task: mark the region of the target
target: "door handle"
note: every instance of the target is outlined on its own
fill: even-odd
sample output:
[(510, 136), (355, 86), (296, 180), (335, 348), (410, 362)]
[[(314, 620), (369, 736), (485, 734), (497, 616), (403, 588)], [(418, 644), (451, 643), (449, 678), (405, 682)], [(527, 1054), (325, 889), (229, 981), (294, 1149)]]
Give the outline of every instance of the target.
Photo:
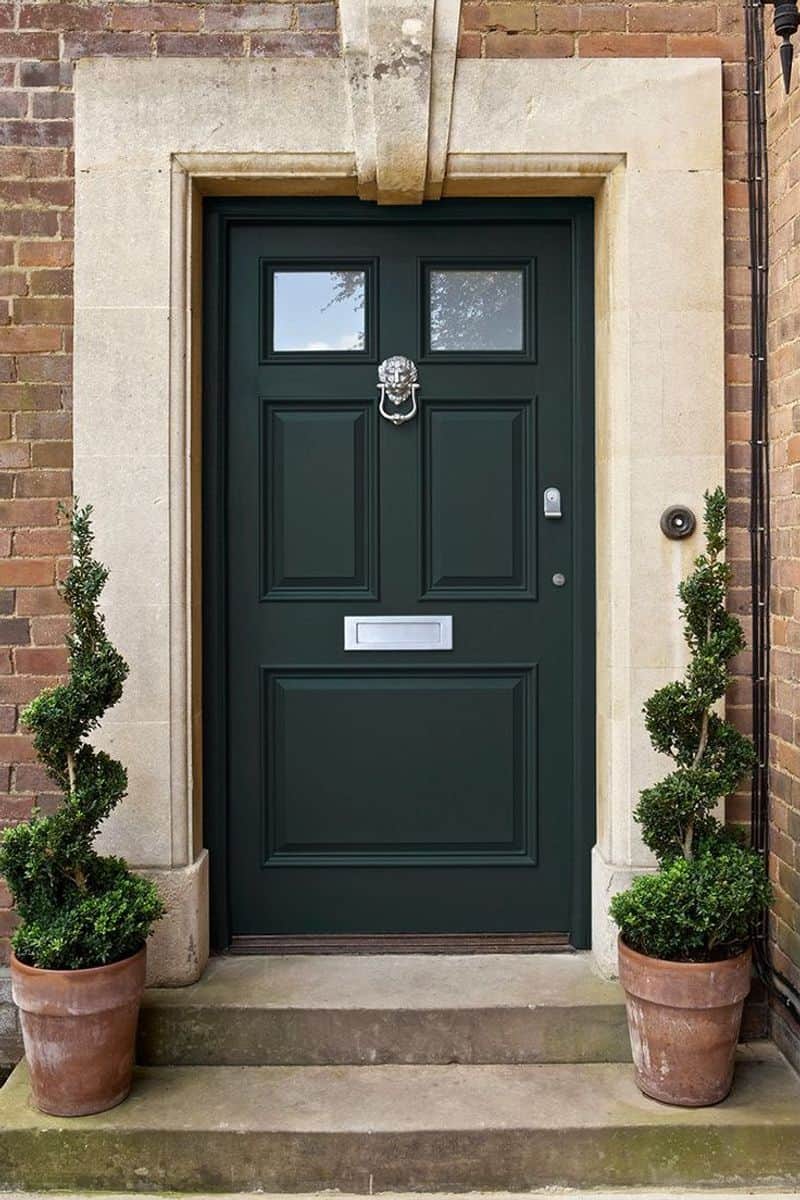
[(560, 488), (550, 486), (544, 489), (543, 498), (543, 505), (544, 517), (548, 519), (562, 519), (561, 496)]
[[(388, 421), (397, 426), (410, 420), (417, 414), (417, 397), (419, 389), (417, 367), (413, 361), (403, 356), (392, 356), (382, 361), (378, 368), (379, 413)], [(410, 408), (405, 412), (400, 410), (410, 402)], [(385, 407), (387, 402), (393, 407), (389, 410)]]

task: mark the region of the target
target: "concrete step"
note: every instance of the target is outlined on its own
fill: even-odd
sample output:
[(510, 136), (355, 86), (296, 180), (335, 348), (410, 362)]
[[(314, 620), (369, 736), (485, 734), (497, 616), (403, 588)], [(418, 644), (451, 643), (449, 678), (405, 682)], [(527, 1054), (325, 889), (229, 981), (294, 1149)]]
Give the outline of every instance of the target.
[(741, 1051), (736, 1087), (727, 1102), (708, 1110), (680, 1110), (649, 1101), (637, 1091), (627, 1064), (479, 1066), (173, 1067), (140, 1069), (130, 1100), (105, 1115), (67, 1120), (43, 1116), (29, 1106), (26, 1068), (21, 1063), (0, 1093), (0, 1188), (76, 1190), (316, 1192), (532, 1190), (549, 1187), (800, 1187), (800, 1081), (773, 1046), (752, 1044)]
[(452, 1063), (491, 1064), (628, 1061), (631, 1055), (620, 985), (597, 976), (588, 954), (451, 956), (420, 955), (228, 957), (213, 959), (198, 984), (180, 989), (153, 989), (146, 994), (140, 1025), (139, 1062), (151, 1065), (316, 1065), (385, 1063), (428, 1064)]

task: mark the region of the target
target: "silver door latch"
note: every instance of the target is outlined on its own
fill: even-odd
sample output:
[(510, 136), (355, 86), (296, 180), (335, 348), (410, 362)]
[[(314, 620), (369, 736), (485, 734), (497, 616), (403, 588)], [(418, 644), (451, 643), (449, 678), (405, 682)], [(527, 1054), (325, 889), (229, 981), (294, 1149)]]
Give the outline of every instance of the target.
[(544, 511), (544, 517), (550, 519), (558, 519), (562, 517), (561, 500), (561, 494), (559, 489), (555, 487), (547, 487), (544, 491), (544, 499), (543, 503)]

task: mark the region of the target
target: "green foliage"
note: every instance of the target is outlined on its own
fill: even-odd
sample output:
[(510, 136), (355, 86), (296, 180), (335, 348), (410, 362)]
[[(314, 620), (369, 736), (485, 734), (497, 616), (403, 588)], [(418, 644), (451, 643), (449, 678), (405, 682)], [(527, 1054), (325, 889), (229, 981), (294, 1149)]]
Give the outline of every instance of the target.
[(719, 957), (738, 952), (771, 897), (763, 861), (756, 852), (733, 841), (713, 813), (718, 803), (729, 794), (754, 763), (753, 743), (713, 711), (729, 685), (728, 661), (745, 647), (741, 625), (724, 607), (730, 569), (721, 558), (726, 542), (724, 531), (726, 500), (722, 488), (705, 495), (705, 552), (695, 560), (693, 572), (679, 586), (684, 634), (691, 656), (683, 678), (658, 689), (644, 705), (645, 724), (654, 748), (672, 759), (676, 768), (662, 780), (642, 792), (634, 815), (641, 825), (645, 843), (654, 853), (661, 869), (657, 875), (642, 877), (612, 902), (611, 913), (628, 945), (652, 956), (673, 959)]
[(659, 959), (706, 961), (734, 956), (746, 948), (754, 924), (770, 900), (770, 888), (759, 856), (729, 836), (717, 834), (708, 842), (701, 842), (694, 859), (676, 858), (656, 874), (639, 876), (630, 888), (612, 899), (611, 915), (622, 931), (625, 942), (639, 952)]
[(5, 877), (22, 921), (13, 938), (15, 952), (23, 963), (47, 969), (73, 969), (100, 966), (126, 957), (139, 950), (164, 908), (155, 885), (131, 873), (122, 860), (98, 855), (91, 847), (100, 824), (127, 793), (127, 775), (123, 766), (101, 751), (94, 750), (84, 739), (97, 727), (104, 713), (120, 699), (129, 667), (107, 637), (98, 602), (107, 578), (106, 568), (92, 557), (91, 508), (75, 504), (69, 518), (74, 562), (61, 588), (73, 621), (67, 641), (70, 674), (66, 683), (45, 690), (26, 707), (20, 720), (32, 733), (35, 749), (48, 772), (65, 795), (63, 805), (50, 816), (35, 811), (30, 821), (6, 830), (0, 840), (0, 871)]

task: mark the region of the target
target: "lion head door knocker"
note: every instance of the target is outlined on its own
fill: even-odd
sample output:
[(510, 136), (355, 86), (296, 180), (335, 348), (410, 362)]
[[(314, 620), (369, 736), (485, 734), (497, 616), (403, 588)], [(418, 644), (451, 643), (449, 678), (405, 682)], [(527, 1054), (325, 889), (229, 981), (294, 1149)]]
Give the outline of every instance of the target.
[[(380, 396), (379, 411), (382, 416), (395, 425), (399, 425), (412, 419), (417, 413), (418, 371), (414, 362), (403, 356), (393, 356), (384, 360), (378, 367), (378, 388)], [(400, 411), (403, 406), (411, 404), (407, 411)], [(387, 401), (393, 407), (388, 412), (386, 407)]]

